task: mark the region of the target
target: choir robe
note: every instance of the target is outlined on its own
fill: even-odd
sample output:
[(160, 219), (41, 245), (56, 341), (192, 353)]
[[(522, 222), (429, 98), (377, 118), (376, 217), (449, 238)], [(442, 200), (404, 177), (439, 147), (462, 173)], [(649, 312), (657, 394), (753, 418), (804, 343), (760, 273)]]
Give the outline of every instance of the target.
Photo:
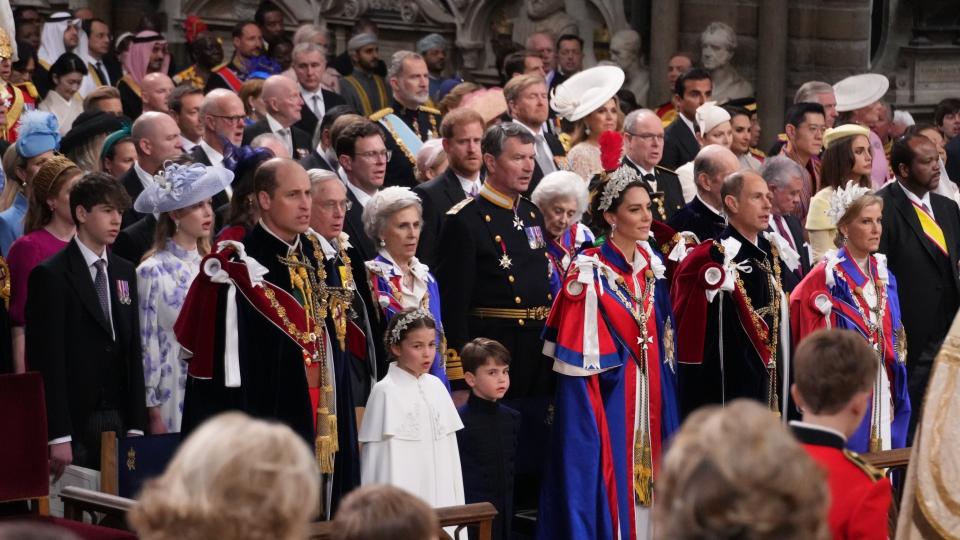
[[(659, 474), (659, 462), (665, 440), (679, 427), (673, 355), (675, 347), (671, 308), (664, 264), (648, 242), (638, 242), (632, 263), (609, 241), (600, 247), (585, 250), (577, 257), (551, 310), (544, 333), (544, 353), (554, 359), (554, 369), (558, 374), (554, 423), (538, 519), (537, 539), (621, 538), (645, 538), (650, 534), (649, 509), (635, 504), (635, 481), (644, 482), (636, 453), (646, 424), (651, 460), (645, 481), (654, 482)], [(633, 311), (645, 297), (644, 309), (649, 315), (643, 332)], [(644, 332), (647, 338), (644, 348), (640, 345)]]
[(402, 488), (417, 496), (434, 508), (464, 504), (464, 489), (456, 433), (463, 425), (447, 389), (439, 379), (428, 373), (417, 377), (401, 368), (395, 362), (390, 364), (387, 375), (373, 387), (367, 404), (359, 434), (359, 441), (364, 444), (361, 453), (361, 481), (363, 485), (387, 484)]
[(558, 238), (548, 239), (546, 248), (549, 262), (552, 268), (550, 279), (551, 292), (554, 298), (557, 296), (570, 265), (580, 251), (592, 246), (595, 240), (594, 236), (590, 229), (581, 223), (574, 223)]
[(390, 320), (400, 312), (409, 308), (423, 308), (429, 311), (437, 324), (436, 333), (436, 357), (429, 373), (440, 379), (449, 390), (450, 386), (446, 373), (445, 362), (446, 342), (443, 330), (440, 308), (440, 296), (438, 284), (426, 265), (421, 263), (414, 257), (410, 263), (413, 280), (413, 289), (408, 289), (403, 283), (403, 275), (400, 268), (385, 250), (381, 250), (377, 257), (366, 263), (368, 281), (375, 306), (379, 311), (381, 327), (385, 330)]
[[(728, 227), (717, 239), (700, 244), (678, 265), (672, 290), (672, 300), (677, 322), (678, 372), (681, 415), (685, 418), (691, 412), (702, 405), (723, 403), (738, 398), (750, 398), (768, 404), (771, 378), (766, 365), (771, 359), (775, 362), (777, 409), (784, 413), (789, 392), (788, 380), (781, 375), (789, 372), (789, 332), (788, 299), (782, 289), (782, 280), (773, 291), (766, 273), (760, 266), (761, 262), (772, 270), (775, 262), (781, 273), (789, 271), (784, 262), (772, 255), (770, 241), (761, 233), (755, 246), (732, 227)], [(753, 320), (747, 297), (755, 311), (771, 305), (774, 294), (781, 296), (780, 309), (776, 314), (768, 310), (757, 321)], [(772, 352), (763, 335), (772, 333), (775, 321), (777, 325), (777, 348)]]
[(886, 257), (880, 254), (870, 255), (870, 271), (874, 284), (883, 284), (883, 292), (886, 296), (880, 339), (878, 343), (876, 332), (872, 333), (858, 308), (858, 304), (867, 310), (863, 296), (859, 292), (870, 286), (867, 276), (854, 260), (842, 249), (827, 253), (824, 260), (812, 269), (791, 294), (790, 305), (792, 336), (795, 344), (816, 330), (823, 328), (841, 328), (857, 332), (882, 354), (883, 364), (878, 363), (878, 371), (870, 406), (859, 428), (846, 442), (846, 447), (857, 452), (870, 452), (871, 419), (875, 415), (884, 420), (879, 427), (881, 450), (887, 450), (905, 447), (911, 408), (906, 377), (906, 341), (900, 315), (900, 307), (896, 279), (886, 266)]

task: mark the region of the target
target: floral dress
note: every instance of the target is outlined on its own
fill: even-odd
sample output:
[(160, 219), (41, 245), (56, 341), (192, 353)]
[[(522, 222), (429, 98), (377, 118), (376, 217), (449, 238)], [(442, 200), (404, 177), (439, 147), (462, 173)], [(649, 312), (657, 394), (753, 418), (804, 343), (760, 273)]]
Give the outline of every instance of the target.
[(159, 407), (167, 432), (180, 432), (187, 372), (186, 363), (180, 358), (181, 347), (175, 336), (173, 328), (190, 286), (198, 273), (201, 257), (196, 249), (187, 251), (168, 239), (166, 249), (157, 252), (142, 262), (137, 269), (141, 339), (142, 344), (147, 407)]

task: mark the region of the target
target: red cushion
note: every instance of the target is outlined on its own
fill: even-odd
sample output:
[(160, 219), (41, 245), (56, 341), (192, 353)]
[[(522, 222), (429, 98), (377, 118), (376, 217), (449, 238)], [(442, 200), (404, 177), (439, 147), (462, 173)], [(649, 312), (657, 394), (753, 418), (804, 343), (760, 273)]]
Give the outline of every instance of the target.
[(66, 519), (47, 516), (30, 516), (23, 518), (18, 518), (18, 521), (27, 521), (48, 523), (57, 527), (69, 530), (84, 540), (134, 540), (138, 538), (134, 533), (127, 531), (83, 523)]
[(49, 490), (49, 475), (47, 437), (47, 421), (45, 407), (43, 381), (39, 372), (0, 375), (0, 441), (0, 479), (0, 501), (6, 501), (47, 497)]

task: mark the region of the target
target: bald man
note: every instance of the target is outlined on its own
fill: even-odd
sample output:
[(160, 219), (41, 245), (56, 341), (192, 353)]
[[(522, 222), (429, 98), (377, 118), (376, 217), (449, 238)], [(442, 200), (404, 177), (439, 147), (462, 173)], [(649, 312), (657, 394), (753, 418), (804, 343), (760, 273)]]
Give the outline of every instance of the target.
[(668, 225), (678, 232), (693, 232), (702, 242), (712, 240), (723, 232), (727, 224), (721, 194), (721, 189), (725, 178), (739, 169), (739, 161), (734, 153), (721, 145), (709, 145), (702, 148), (694, 159), (694, 175), (697, 192), (693, 200), (673, 215), (668, 221)]
[(311, 135), (298, 128), (292, 126), (301, 119), (301, 109), (303, 102), (298, 83), (292, 79), (281, 75), (274, 75), (264, 81), (261, 97), (266, 109), (264, 113), (265, 119), (248, 126), (244, 131), (243, 144), (249, 144), (252, 139), (264, 133), (274, 133), (283, 141), (293, 159), (300, 160), (307, 156), (312, 148), (311, 141)]
[(235, 147), (240, 146), (243, 140), (245, 112), (243, 104), (240, 98), (230, 90), (219, 88), (212, 90), (205, 95), (200, 105), (200, 119), (203, 130), (201, 140), (190, 152), (191, 157), (194, 161), (209, 166), (221, 166), (224, 159), (225, 147), (227, 143)]
[[(153, 176), (161, 169), (165, 161), (176, 157), (182, 154), (181, 132), (176, 122), (168, 114), (154, 111), (147, 111), (134, 121), (131, 131), (131, 136), (136, 148), (137, 160), (129, 170), (117, 179), (126, 189), (132, 200), (135, 200), (145, 187), (154, 182)], [(125, 228), (144, 216), (131, 208), (124, 213), (121, 226)]]
[(144, 76), (141, 87), (142, 109), (143, 112), (153, 111), (156, 112), (169, 113), (168, 99), (174, 87), (173, 82), (170, 77), (163, 73), (155, 72)]

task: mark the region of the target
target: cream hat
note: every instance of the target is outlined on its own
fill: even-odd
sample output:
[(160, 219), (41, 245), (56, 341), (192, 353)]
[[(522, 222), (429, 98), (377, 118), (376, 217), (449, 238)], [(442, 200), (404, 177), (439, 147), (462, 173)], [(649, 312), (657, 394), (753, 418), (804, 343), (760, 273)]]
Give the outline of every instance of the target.
[(836, 83), (833, 87), (837, 103), (837, 112), (853, 111), (867, 106), (880, 100), (886, 93), (889, 88), (889, 81), (886, 76), (879, 74), (867, 73), (848, 77)]
[(583, 118), (590, 114), (616, 95), (623, 85), (625, 79), (625, 75), (622, 69), (616, 66), (597, 66), (575, 74), (555, 88), (552, 92), (550, 103), (552, 109), (570, 122), (574, 122)]
[(700, 135), (705, 136), (714, 128), (723, 123), (731, 120), (730, 114), (724, 109), (717, 105), (715, 101), (711, 101), (703, 104), (696, 110), (695, 117), (696, 121), (700, 128)]
[(855, 124), (846, 124), (828, 129), (824, 134), (822, 139), (824, 149), (830, 148), (830, 145), (842, 139), (858, 135), (869, 137), (869, 130), (865, 127)]

